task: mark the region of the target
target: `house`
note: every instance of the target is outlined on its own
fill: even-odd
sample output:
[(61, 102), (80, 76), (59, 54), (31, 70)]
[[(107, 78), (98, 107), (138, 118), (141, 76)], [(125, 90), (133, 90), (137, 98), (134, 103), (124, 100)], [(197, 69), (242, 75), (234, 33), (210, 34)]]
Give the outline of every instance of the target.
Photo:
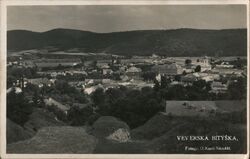
[(61, 103), (50, 97), (45, 99), (44, 98), (44, 103), (48, 106), (55, 106), (66, 114), (67, 114), (67, 113), (70, 108), (70, 106), (61, 104)]
[(220, 75), (219, 74), (215, 74), (202, 72), (196, 72), (192, 74), (198, 78), (198, 79), (205, 80), (207, 82), (211, 81), (218, 80), (220, 79)]
[(141, 74), (142, 74), (142, 70), (139, 68), (133, 66), (129, 68), (128, 68), (125, 74), (131, 79), (137, 80), (141, 80), (142, 79)]
[(113, 70), (108, 68), (106, 69), (102, 69), (103, 76), (104, 75), (111, 75), (113, 72)]
[(127, 67), (125, 66), (121, 66), (120, 68), (119, 66), (119, 70), (121, 73), (125, 73), (127, 69)]
[(87, 76), (88, 75), (86, 71), (78, 70), (69, 70), (65, 71), (66, 74), (75, 75), (82, 75)]
[(12, 92), (14, 90), (16, 94), (22, 93), (22, 89), (19, 87), (11, 87), (7, 89), (6, 93), (8, 94)]
[(214, 66), (217, 68), (233, 68), (234, 66), (235, 65), (230, 65), (229, 62), (223, 62), (219, 65)]
[(228, 90), (227, 85), (228, 84), (223, 84), (222, 82), (214, 81), (213, 81), (211, 85), (211, 91), (209, 92), (214, 93), (224, 93)]
[(201, 66), (201, 72), (208, 70), (211, 70), (212, 68), (211, 64), (210, 63), (210, 59), (209, 58), (205, 56), (205, 57), (197, 59), (196, 61), (192, 61), (192, 64), (196, 66), (199, 66), (197, 65)]
[(184, 86), (184, 83), (182, 82), (177, 81), (173, 81), (169, 84), (171, 85), (169, 86), (180, 85)]
[(122, 81), (129, 81), (129, 77), (125, 75), (121, 75), (120, 78)]
[(229, 75), (233, 75), (242, 76), (243, 70), (237, 69), (223, 68), (217, 68), (210, 70), (214, 73), (220, 74), (220, 75), (224, 76)]
[(175, 63), (170, 63), (172, 64), (168, 64), (156, 65), (151, 68), (152, 71), (158, 74), (169, 75), (175, 75), (182, 74), (183, 72), (183, 71), (182, 67), (178, 65)]
[(103, 85), (99, 84), (98, 85), (92, 86), (84, 89), (84, 93), (85, 93), (89, 95), (94, 92), (97, 88), (100, 88), (104, 89)]
[(49, 86), (50, 86), (55, 83), (54, 82), (53, 80), (49, 80), (48, 78), (36, 78), (34, 79), (26, 79), (25, 83), (26, 82), (34, 85), (37, 85), (38, 87)]
[(40, 71), (36, 73), (39, 75), (45, 76), (44, 75), (53, 77), (54, 78), (55, 78), (59, 75), (66, 76), (66, 72), (64, 71), (48, 71), (44, 72)]
[(98, 60), (96, 64), (96, 66), (100, 68), (105, 67), (106, 67), (112, 64), (112, 60), (110, 59), (106, 59), (108, 60), (104, 59), (102, 60)]
[(186, 85), (192, 85), (193, 83), (194, 82), (198, 80), (199, 78), (193, 74), (188, 74), (186, 75), (181, 77), (181, 82), (182, 82)]

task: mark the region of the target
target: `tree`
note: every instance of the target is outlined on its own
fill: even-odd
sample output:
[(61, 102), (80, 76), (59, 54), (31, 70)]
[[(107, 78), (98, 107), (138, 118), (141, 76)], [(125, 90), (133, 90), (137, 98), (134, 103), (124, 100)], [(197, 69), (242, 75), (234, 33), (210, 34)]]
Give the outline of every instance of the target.
[(91, 106), (87, 106), (83, 108), (79, 108), (78, 106), (74, 106), (73, 108), (72, 106), (68, 112), (68, 120), (70, 121), (71, 125), (77, 126), (84, 125), (85, 125), (85, 124), (91, 116), (92, 114), (93, 116), (93, 108)]
[(204, 80), (199, 80), (194, 82), (193, 81), (193, 86), (198, 88), (199, 89), (204, 90), (206, 87), (206, 81)]
[(103, 104), (105, 100), (105, 94), (103, 89), (102, 88), (98, 88), (91, 94), (91, 98), (95, 105), (98, 105), (96, 106)]
[(39, 92), (36, 90), (33, 95), (33, 98), (32, 99), (35, 107), (43, 107), (45, 104), (43, 100), (42, 96), (40, 96)]
[(8, 88), (12, 87), (14, 82), (16, 82), (16, 80), (17, 80), (14, 76), (11, 75), (7, 76), (7, 88)]
[(95, 70), (97, 67), (97, 61), (95, 59), (92, 63), (92, 66)]
[(195, 72), (201, 72), (201, 66), (199, 65), (197, 65), (195, 69)]
[(154, 72), (144, 72), (142, 75), (142, 76), (145, 82), (146, 81), (153, 81), (155, 79), (156, 73)]
[(165, 88), (168, 87), (171, 82), (171, 79), (165, 76), (161, 76), (161, 88)]
[(174, 80), (177, 81), (181, 81), (181, 76), (179, 75), (175, 75)]
[(28, 121), (29, 117), (29, 116), (32, 112), (32, 106), (29, 102), (25, 97), (23, 93), (16, 94), (15, 91), (16, 90), (14, 90), (7, 94), (7, 117), (11, 120), (18, 124), (23, 126), (26, 121)]
[(183, 76), (187, 75), (186, 71), (184, 70), (182, 74)]
[(59, 65), (55, 68), (58, 70), (64, 69), (62, 68), (64, 67), (60, 64), (57, 64)]
[(237, 100), (246, 99), (246, 92), (247, 94), (246, 87), (247, 89), (246, 83), (247, 83), (245, 78), (244, 78), (241, 77), (237, 79), (237, 82), (233, 82), (229, 84), (228, 88), (229, 96), (230, 99), (235, 99)]
[(160, 85), (158, 81), (158, 80), (155, 79), (154, 82), (154, 89), (156, 92), (160, 89)]
[(169, 88), (169, 91), (168, 91), (166, 96), (165, 99), (170, 100), (185, 100), (186, 98), (187, 91), (186, 90), (184, 86), (178, 84), (176, 85), (175, 85)]
[(192, 62), (192, 60), (190, 59), (186, 59), (185, 62), (186, 65), (190, 65)]

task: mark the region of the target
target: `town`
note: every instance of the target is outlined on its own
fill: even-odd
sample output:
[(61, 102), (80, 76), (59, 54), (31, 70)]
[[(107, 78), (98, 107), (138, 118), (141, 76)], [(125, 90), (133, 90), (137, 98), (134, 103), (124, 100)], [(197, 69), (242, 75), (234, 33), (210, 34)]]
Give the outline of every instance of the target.
[[(140, 90), (145, 87), (155, 87), (164, 82), (170, 86), (175, 88), (177, 86), (188, 87), (199, 81), (205, 82), (204, 89), (214, 98), (201, 100), (217, 100), (228, 94), (230, 86), (236, 85), (247, 77), (247, 64), (246, 57), (224, 57), (220, 58), (210, 57), (162, 57), (152, 53), (152, 56), (136, 56), (128, 57), (115, 55), (90, 53), (75, 53), (59, 51), (51, 52), (47, 53), (43, 50), (28, 50), (17, 53), (12, 53), (8, 57), (8, 62), (7, 66), (8, 72), (8, 92), (14, 88), (16, 93), (22, 92), (27, 87), (35, 86), (39, 89), (53, 87), (57, 81), (63, 81), (83, 94), (91, 95), (98, 87), (105, 91), (111, 88), (120, 88), (121, 86)], [(66, 113), (74, 104), (80, 106), (84, 104), (65, 102), (54, 94), (50, 96), (46, 93), (43, 97), (44, 102), (48, 105), (54, 105)], [(233, 98), (243, 99), (244, 92), (237, 96), (233, 95)], [(165, 98), (169, 100), (177, 100), (175, 99)], [(204, 104), (201, 109), (205, 109)], [(190, 104), (188, 107), (191, 108)]]
[[(112, 116), (122, 120), (128, 125), (130, 129), (135, 129), (131, 137), (127, 130), (119, 129), (113, 134), (106, 138), (125, 143), (129, 142), (134, 135), (137, 138), (141, 128), (149, 120), (154, 120), (154, 116), (167, 116), (161, 122), (174, 118), (180, 124), (178, 120), (185, 120), (190, 122), (196, 118), (196, 123), (206, 120), (210, 126), (212, 121), (232, 122), (237, 124), (246, 122), (245, 116), (246, 110), (247, 58), (243, 56), (231, 57), (210, 57), (206, 56), (196, 57), (170, 57), (153, 54), (150, 56), (125, 56), (103, 53), (82, 53), (74, 50), (60, 51), (35, 49), (16, 52), (9, 52), (7, 59), (7, 92), (8, 118), (23, 126), (34, 134), (41, 128), (60, 123), (73, 126), (91, 125), (97, 122), (105, 116)], [(52, 119), (41, 118), (43, 124), (38, 126), (34, 120), (30, 124), (29, 117), (37, 111), (41, 113), (49, 112), (54, 114)], [(18, 109), (22, 110), (20, 114), (15, 114)]]

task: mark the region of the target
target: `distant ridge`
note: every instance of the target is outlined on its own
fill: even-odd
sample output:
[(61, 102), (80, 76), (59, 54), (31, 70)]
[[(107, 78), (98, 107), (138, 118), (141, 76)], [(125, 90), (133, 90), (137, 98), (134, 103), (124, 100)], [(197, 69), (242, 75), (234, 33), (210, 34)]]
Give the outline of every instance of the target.
[(61, 50), (65, 50), (75, 48), (79, 48), (82, 52), (105, 53), (124, 55), (152, 55), (153, 53), (161, 55), (172, 56), (205, 56), (203, 55), (212, 56), (247, 56), (247, 29), (236, 29), (214, 30), (190, 29), (158, 30), (141, 30), (106, 33), (96, 33), (88, 31), (65, 29), (60, 28), (44, 32), (35, 32), (24, 30), (18, 30), (8, 31), (7, 36), (7, 46), (8, 50), (15, 50), (17, 51), (31, 49), (39, 49), (51, 46), (55, 47)]

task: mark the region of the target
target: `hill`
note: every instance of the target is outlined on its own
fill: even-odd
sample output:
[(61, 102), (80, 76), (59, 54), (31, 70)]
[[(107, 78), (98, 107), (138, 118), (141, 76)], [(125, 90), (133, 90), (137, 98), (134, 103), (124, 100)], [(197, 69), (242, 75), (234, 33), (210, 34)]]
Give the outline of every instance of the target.
[(35, 133), (40, 129), (44, 127), (62, 126), (66, 126), (66, 124), (61, 121), (56, 120), (56, 116), (51, 112), (50, 112), (45, 109), (39, 108), (37, 108), (33, 110), (32, 114), (29, 115), (29, 120), (24, 124), (24, 128), (30, 131)]
[(7, 122), (6, 126), (7, 130), (6, 137), (7, 135), (7, 143), (10, 144), (8, 143), (13, 143), (19, 141), (28, 139), (32, 137), (33, 135), (33, 133), (25, 129), (19, 125), (15, 123), (9, 119), (7, 117)]
[(85, 128), (81, 127), (59, 126), (61, 127), (47, 127), (40, 129), (36, 135), (33, 138), (26, 140), (10, 144), (7, 145), (7, 152), (10, 153), (35, 153), (33, 154), (42, 153), (40, 154), (47, 153), (55, 153), (53, 154), (65, 153), (69, 154), (74, 153), (92, 153), (95, 147), (97, 142), (96, 138), (86, 133)]
[(214, 55), (223, 56), (247, 56), (247, 30), (245, 29), (210, 30), (185, 29), (167, 30), (153, 30), (131, 31), (122, 32), (102, 33), (97, 33), (85, 31), (64, 29), (55, 29), (49, 31), (40, 33), (22, 30), (18, 30), (8, 31), (7, 36), (7, 46), (8, 50), (15, 50), (17, 51), (31, 49), (40, 49), (48, 47), (55, 47), (61, 50), (65, 50), (75, 48), (79, 48), (82, 52), (105, 53), (124, 55), (151, 55), (154, 53), (161, 55), (174, 56), (216, 56)]

